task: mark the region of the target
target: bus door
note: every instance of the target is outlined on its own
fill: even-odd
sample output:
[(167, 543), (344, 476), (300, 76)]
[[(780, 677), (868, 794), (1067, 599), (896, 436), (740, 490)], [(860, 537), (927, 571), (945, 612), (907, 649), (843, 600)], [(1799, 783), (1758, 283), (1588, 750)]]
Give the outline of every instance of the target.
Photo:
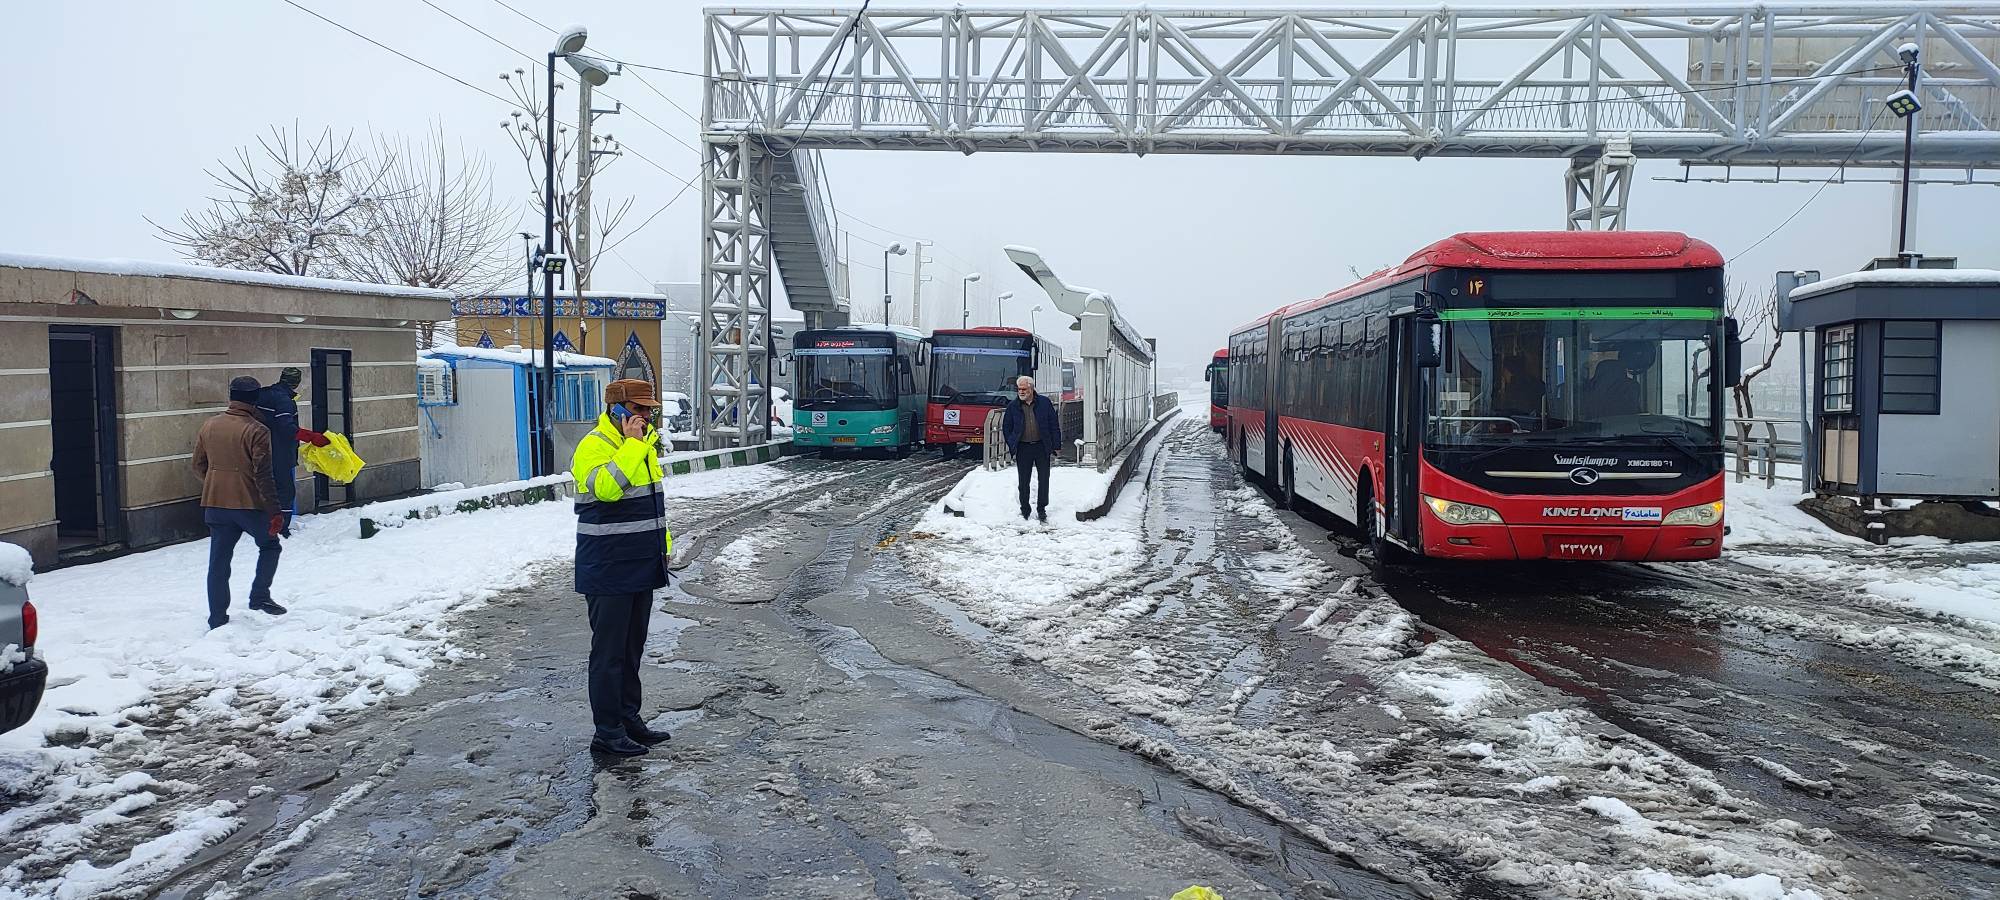
[(1414, 546), (1418, 539), (1418, 516), (1421, 505), (1417, 492), (1418, 462), (1421, 456), (1422, 389), (1430, 371), (1420, 365), (1418, 349), (1424, 345), (1434, 321), (1412, 311), (1396, 315), (1391, 319), (1386, 400), (1389, 406), (1382, 420), (1388, 425), (1384, 451), (1386, 496), (1380, 498), (1385, 512), (1385, 533), (1393, 535)]
[(1280, 445), (1278, 399), (1281, 395), (1279, 380), (1286, 367), (1280, 364), (1284, 343), (1282, 328), (1285, 320), (1274, 315), (1268, 323), (1264, 351), (1257, 355), (1257, 364), (1265, 369), (1263, 407), (1265, 411), (1265, 441), (1262, 474), (1275, 483), (1279, 477)]

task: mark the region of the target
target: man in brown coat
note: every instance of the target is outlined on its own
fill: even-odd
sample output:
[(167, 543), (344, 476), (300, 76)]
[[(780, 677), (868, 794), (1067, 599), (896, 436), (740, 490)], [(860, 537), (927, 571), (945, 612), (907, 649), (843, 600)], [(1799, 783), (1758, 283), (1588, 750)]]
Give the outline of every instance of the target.
[(203, 481), (201, 508), (211, 536), (207, 589), (211, 630), (229, 622), (231, 562), (235, 546), (242, 535), (251, 534), (259, 550), (248, 607), (273, 615), (283, 615), (287, 610), (271, 599), (270, 589), (281, 551), (278, 535), (285, 524), (272, 471), (272, 435), (259, 418), (255, 402), (260, 386), (254, 377), (240, 376), (231, 381), (229, 409), (203, 423), (193, 453), (194, 470)]

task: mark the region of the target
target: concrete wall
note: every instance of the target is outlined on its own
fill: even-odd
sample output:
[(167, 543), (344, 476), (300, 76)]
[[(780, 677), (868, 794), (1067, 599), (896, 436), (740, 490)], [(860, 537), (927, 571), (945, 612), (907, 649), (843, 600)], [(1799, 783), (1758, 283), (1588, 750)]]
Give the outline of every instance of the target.
[[(200, 485), (191, 468), (193, 439), (201, 423), (227, 406), (227, 382), (238, 374), (273, 383), (283, 367), (295, 366), (307, 373), (300, 395), (302, 424), (313, 427), (311, 350), (344, 349), (352, 352), (352, 422), (348, 435), (368, 466), (353, 489), (357, 500), (416, 490), (419, 484), (414, 352), (417, 323), (448, 317), (448, 303), (439, 299), (329, 289), (323, 285), (275, 286), (156, 275), (128, 275), (0, 265), (0, 420), (0, 540), (26, 545), (43, 566), (55, 561), (54, 482), (47, 474), (50, 453), (48, 355), (49, 325), (95, 325), (114, 329), (116, 442), (125, 546), (145, 547), (206, 534), (198, 508)], [(311, 509), (315, 492), (309, 478), (299, 478), (300, 511)], [(172, 316), (168, 310), (193, 311), (191, 320)]]
[[(1939, 359), (1942, 374), (1939, 415), (1880, 414), (1879, 418), (1877, 491), (1887, 495), (2000, 497), (2000, 405), (1996, 405), (1994, 386), (2000, 383), (2000, 321), (1944, 321)], [(1859, 386), (1863, 390), (1880, 390), (1874, 381)]]

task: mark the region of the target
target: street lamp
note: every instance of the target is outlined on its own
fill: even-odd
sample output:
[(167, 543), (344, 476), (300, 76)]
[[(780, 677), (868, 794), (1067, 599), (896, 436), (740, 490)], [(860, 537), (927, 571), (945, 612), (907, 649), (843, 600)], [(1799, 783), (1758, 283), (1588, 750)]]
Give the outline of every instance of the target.
[(1014, 296), (1012, 292), (1004, 292), (995, 297), (996, 307), (996, 325), (1000, 325), (1004, 326), (1004, 302)]
[(1043, 310), (1042, 306), (1038, 304), (1031, 308), (1030, 313), (1030, 332), (1035, 334), (1035, 318), (1036, 314)]
[(884, 250), (883, 279), (884, 292), (883, 301), (883, 325), (890, 325), (890, 311), (892, 300), (890, 285), (890, 272), (889, 268), (891, 255), (903, 255), (907, 253), (906, 248), (899, 242), (894, 242)]
[(1922, 105), (1917, 95), (1920, 73), (1920, 46), (1914, 42), (1902, 44), (1898, 51), (1908, 77), (1907, 87), (1889, 96), (1885, 102), (1889, 110), (1904, 121), (1905, 131), (1897, 254), (1904, 267), (1911, 267), (1911, 259), (1907, 245), (1908, 226), (1911, 189), (1911, 169), (1914, 133)]
[(979, 281), (981, 277), (980, 273), (975, 272), (962, 277), (962, 328), (969, 328), (969, 285), (974, 282)]
[(543, 369), (540, 382), (542, 415), (540, 433), (541, 464), (538, 474), (547, 475), (556, 472), (554, 431), (555, 397), (555, 360), (553, 347), (555, 330), (554, 285), (556, 276), (562, 273), (566, 257), (554, 252), (555, 179), (555, 147), (557, 136), (555, 105), (555, 61), (559, 56), (565, 59), (583, 82), (594, 87), (607, 82), (613, 71), (596, 59), (579, 55), (587, 40), (587, 29), (581, 25), (572, 25), (562, 31), (547, 58), (545, 75), (547, 129), (543, 137), (545, 169), (544, 201), (543, 314)]

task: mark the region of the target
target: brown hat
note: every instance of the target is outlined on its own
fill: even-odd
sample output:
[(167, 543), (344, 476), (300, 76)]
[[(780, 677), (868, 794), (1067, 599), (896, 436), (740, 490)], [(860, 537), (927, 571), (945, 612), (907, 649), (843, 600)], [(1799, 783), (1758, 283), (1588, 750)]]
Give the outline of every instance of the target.
[(605, 401), (606, 405), (623, 404), (657, 408), (661, 405), (655, 398), (653, 385), (648, 381), (636, 379), (622, 379), (609, 382), (605, 391)]

